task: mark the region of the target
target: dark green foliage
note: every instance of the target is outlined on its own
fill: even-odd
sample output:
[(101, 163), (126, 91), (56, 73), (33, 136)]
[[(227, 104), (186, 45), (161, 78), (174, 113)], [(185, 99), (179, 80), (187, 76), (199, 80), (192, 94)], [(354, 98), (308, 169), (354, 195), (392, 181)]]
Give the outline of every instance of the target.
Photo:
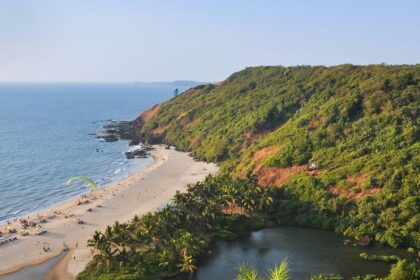
[(382, 279), (380, 278), (375, 275), (371, 274), (368, 274), (364, 276), (358, 276), (352, 277), (352, 280), (378, 280)]
[(227, 215), (222, 212), (228, 210), (228, 204), (233, 201), (239, 206), (243, 207), (249, 215), (258, 214), (259, 216), (270, 203), (271, 199), (266, 190), (261, 190), (252, 177), (235, 180), (225, 176), (208, 176), (204, 182), (188, 186), (185, 193), (177, 192), (170, 205), (156, 212), (149, 213), (140, 218), (136, 217), (130, 222), (126, 224), (115, 223), (112, 227), (110, 226), (103, 232), (96, 232), (88, 242), (95, 255), (85, 271), (79, 275), (77, 279), (158, 279), (180, 273), (188, 273), (195, 270), (197, 258), (202, 255), (211, 241), (218, 238), (223, 239), (236, 239), (241, 232), (262, 228), (268, 225), (253, 218), (237, 215)]
[(220, 229), (215, 235), (215, 237), (219, 240), (231, 241), (237, 239), (239, 236), (235, 233), (231, 231), (224, 229)]
[[(182, 150), (192, 150), (196, 156), (207, 161), (221, 162), (222, 172), (236, 175), (255, 168), (254, 154), (264, 148), (279, 147), (278, 151), (269, 155), (261, 163), (268, 167), (285, 168), (295, 165), (305, 165), (313, 161), (319, 170), (319, 175), (315, 178), (298, 174), (284, 185), (281, 201), (276, 203), (278, 212), (273, 214), (285, 222), (334, 230), (355, 238), (361, 238), (367, 234), (375, 241), (395, 247), (404, 245), (420, 248), (420, 141), (420, 65), (403, 65), (397, 66), (375, 65), (363, 66), (342, 65), (333, 67), (262, 67), (248, 68), (234, 74), (219, 85), (202, 85), (166, 103), (147, 121), (139, 129), (142, 136), (152, 135), (155, 140), (173, 144)], [(349, 181), (350, 176), (359, 176), (365, 178), (358, 183)], [(331, 196), (332, 187), (337, 191)], [(372, 197), (365, 194), (377, 194)]]
[(224, 217), (224, 218), (221, 222), (221, 227), (228, 231), (233, 232), (249, 232), (271, 227), (275, 226), (277, 225), (269, 221), (264, 221), (257, 219), (251, 219), (243, 215), (229, 215)]
[(368, 255), (368, 254), (364, 252), (360, 254), (360, 257), (365, 260), (382, 262), (391, 263), (395, 263), (402, 259), (401, 258), (395, 255)]
[(274, 195), (274, 202), (271, 209), (271, 217), (280, 223), (301, 225), (302, 226), (307, 226), (329, 230), (333, 230), (337, 221), (337, 217), (341, 217), (342, 213), (346, 210), (346, 203), (344, 199), (331, 197), (317, 178), (302, 173), (295, 176), (281, 189), (277, 189)]
[(344, 280), (344, 278), (342, 276), (338, 275), (332, 275), (334, 274), (329, 275), (325, 274), (320, 274), (322, 275), (316, 275), (311, 277), (311, 280)]
[(420, 270), (415, 266), (417, 265), (413, 263), (409, 263), (405, 260), (401, 260), (403, 261), (398, 261), (398, 263), (392, 266), (392, 267), (388, 276), (383, 279), (385, 280), (407, 280), (420, 279)]
[[(420, 279), (420, 269), (418, 269), (415, 263), (410, 263), (405, 260), (398, 260), (396, 264), (392, 265), (389, 273), (386, 277), (382, 278), (372, 274), (368, 274), (363, 276), (358, 276), (352, 277), (352, 280), (415, 280)], [(312, 275), (311, 280), (340, 280), (345, 279), (339, 275), (318, 275), (313, 277)]]

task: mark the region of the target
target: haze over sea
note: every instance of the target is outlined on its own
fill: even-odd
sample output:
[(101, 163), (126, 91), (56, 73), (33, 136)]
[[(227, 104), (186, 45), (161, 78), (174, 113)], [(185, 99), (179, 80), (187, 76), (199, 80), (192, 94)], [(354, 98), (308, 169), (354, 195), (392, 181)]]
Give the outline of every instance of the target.
[(185, 84), (179, 85), (168, 83), (145, 84), (141, 83), (110, 83), (106, 84), (92, 83), (22, 83), (18, 84), (6, 83), (0, 85), (0, 223), (45, 209), (57, 203), (89, 191), (89, 187), (82, 184), (64, 185), (65, 181), (72, 176), (82, 175), (92, 178), (100, 187), (127, 176), (130, 172), (139, 171), (147, 167), (153, 160), (147, 159), (126, 160), (123, 153), (128, 147), (128, 141), (120, 141), (111, 143), (98, 141), (90, 134), (99, 131), (106, 124), (105, 120), (132, 120), (142, 111), (155, 104), (171, 98), (175, 88), (179, 88), (180, 92), (195, 84)]

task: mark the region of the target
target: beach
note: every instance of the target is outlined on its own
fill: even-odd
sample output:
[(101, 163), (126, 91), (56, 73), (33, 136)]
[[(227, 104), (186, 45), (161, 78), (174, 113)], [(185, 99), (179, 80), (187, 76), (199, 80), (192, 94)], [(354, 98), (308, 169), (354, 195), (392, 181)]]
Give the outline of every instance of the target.
[[(97, 190), (82, 197), (78, 197), (47, 210), (40, 212), (39, 216), (47, 218), (47, 223), (41, 225), (48, 231), (42, 235), (18, 236), (18, 240), (0, 246), (0, 275), (8, 274), (27, 266), (44, 262), (60, 254), (65, 246), (69, 246), (70, 252), (58, 265), (63, 276), (71, 279), (83, 270), (91, 257), (90, 249), (86, 245), (88, 240), (96, 230), (103, 231), (108, 225), (112, 225), (115, 221), (124, 222), (128, 221), (136, 215), (142, 215), (148, 212), (153, 211), (165, 206), (170, 200), (177, 190), (183, 191), (186, 185), (202, 180), (209, 174), (214, 174), (218, 169), (216, 165), (195, 161), (185, 153), (166, 149), (161, 145), (155, 145), (151, 152), (154, 162), (147, 169), (102, 189)], [(39, 218), (36, 214), (29, 219)], [(5, 232), (5, 228), (1, 227), (0, 231)], [(77, 223), (80, 219), (84, 223)], [(62, 271), (64, 266), (67, 271)]]

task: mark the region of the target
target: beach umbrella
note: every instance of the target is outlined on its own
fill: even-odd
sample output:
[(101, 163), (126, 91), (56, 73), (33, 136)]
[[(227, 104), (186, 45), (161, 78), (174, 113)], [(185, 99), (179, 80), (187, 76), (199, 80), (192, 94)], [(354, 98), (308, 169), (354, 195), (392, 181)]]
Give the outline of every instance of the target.
[(68, 185), (72, 183), (72, 182), (76, 180), (80, 180), (84, 182), (90, 186), (92, 191), (96, 190), (97, 186), (95, 182), (94, 182), (90, 179), (86, 177), (82, 176), (75, 176), (77, 177), (73, 177), (67, 180), (65, 184)]

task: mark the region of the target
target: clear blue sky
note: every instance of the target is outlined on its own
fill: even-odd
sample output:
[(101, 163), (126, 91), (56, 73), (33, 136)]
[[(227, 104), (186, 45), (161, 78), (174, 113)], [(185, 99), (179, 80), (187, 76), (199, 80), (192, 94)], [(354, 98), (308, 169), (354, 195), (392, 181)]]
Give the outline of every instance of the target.
[(377, 63), (400, 64), (414, 64), (420, 62), (420, 0), (350, 0), (346, 1), (332, 0), (291, 0), (287, 1), (275, 0), (217, 0), (201, 1), (153, 0), (147, 1), (109, 0), (0, 0), (0, 81), (166, 81), (180, 79), (189, 79), (201, 81), (217, 81), (248, 66), (263, 65), (332, 65), (345, 63), (364, 64)]

